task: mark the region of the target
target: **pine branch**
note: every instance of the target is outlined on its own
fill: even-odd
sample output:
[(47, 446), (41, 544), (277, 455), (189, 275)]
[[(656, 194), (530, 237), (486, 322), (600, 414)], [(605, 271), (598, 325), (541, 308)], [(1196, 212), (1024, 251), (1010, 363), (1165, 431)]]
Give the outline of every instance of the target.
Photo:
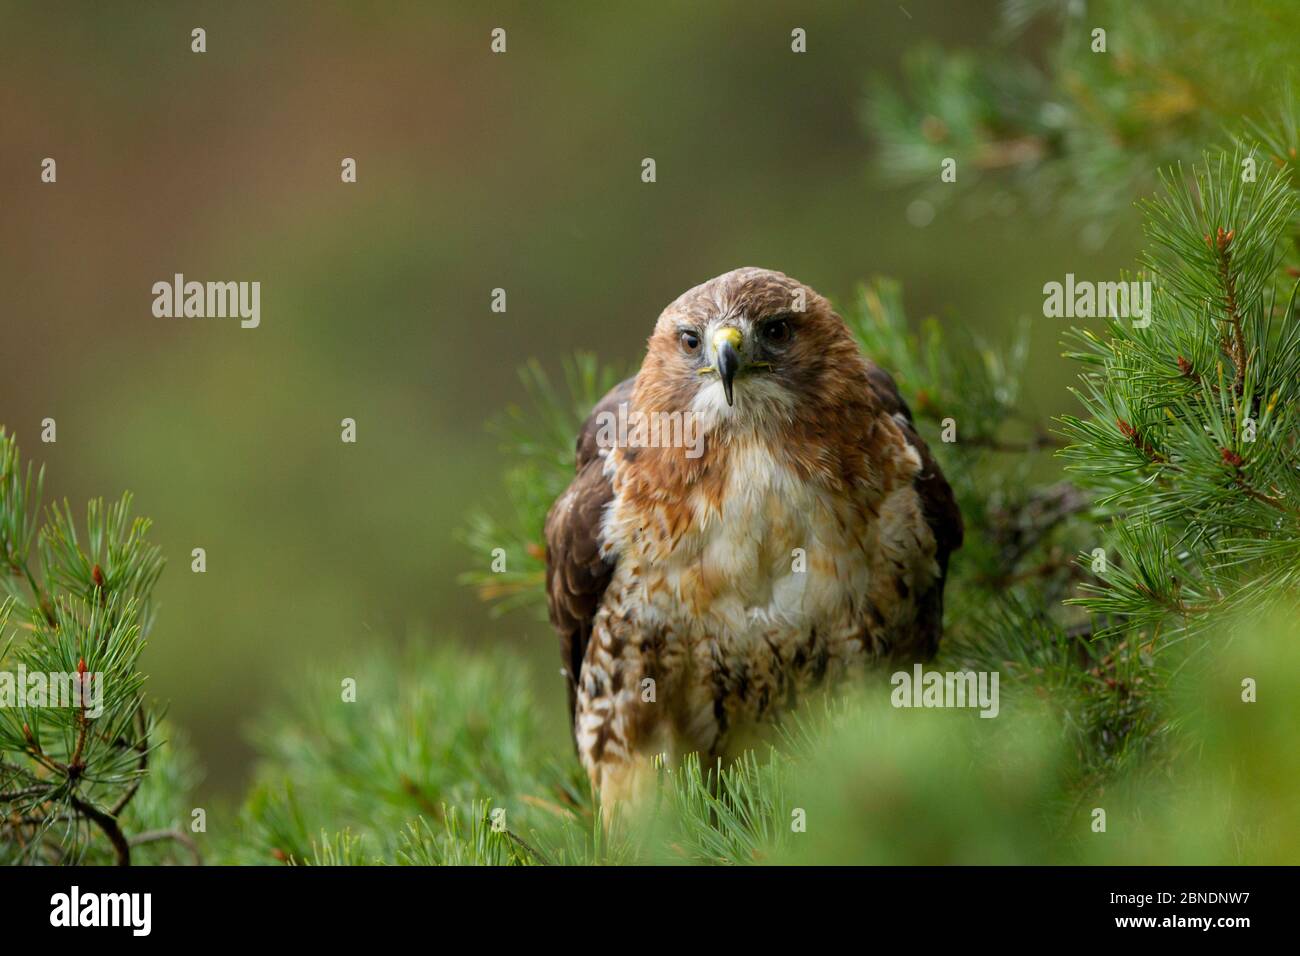
[[(83, 538), (66, 502), (49, 507), (38, 525), (43, 474), (21, 466), (16, 442), (0, 428), (0, 554), (9, 573), (3, 579), (10, 598), (0, 608), (0, 636), (16, 624), (0, 651), (13, 699), (0, 708), (0, 833), (17, 841), (0, 852), (4, 859), (75, 862), (107, 853), (121, 866), (132, 862), (131, 842), (124, 824), (147, 777), (157, 727), (145, 712), (139, 658), (151, 622), (150, 597), (163, 564), (159, 551), (147, 542), (148, 521), (131, 518), (129, 494), (108, 508), (100, 500), (89, 503)], [(13, 668), (28, 675), (41, 675), (42, 683), (17, 688)], [(30, 692), (46, 695), (28, 699)]]

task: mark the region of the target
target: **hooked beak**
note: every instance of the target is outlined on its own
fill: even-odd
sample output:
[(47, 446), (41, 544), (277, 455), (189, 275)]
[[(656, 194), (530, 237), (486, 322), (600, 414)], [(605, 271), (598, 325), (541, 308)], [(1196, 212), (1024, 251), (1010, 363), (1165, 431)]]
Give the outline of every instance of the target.
[(738, 349), (742, 341), (740, 330), (734, 327), (720, 328), (714, 335), (713, 342), (716, 353), (716, 367), (722, 382), (728, 407), (733, 405), (733, 380), (740, 366), (740, 358)]

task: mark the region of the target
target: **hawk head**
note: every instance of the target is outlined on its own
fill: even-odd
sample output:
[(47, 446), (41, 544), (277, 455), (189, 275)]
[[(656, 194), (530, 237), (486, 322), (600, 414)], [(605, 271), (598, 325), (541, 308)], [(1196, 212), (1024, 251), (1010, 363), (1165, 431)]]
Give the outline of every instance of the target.
[(812, 289), (780, 272), (751, 267), (733, 270), (687, 291), (663, 311), (649, 340), (647, 355), (637, 379), (635, 405), (645, 412), (679, 412), (693, 414), (707, 434), (743, 429), (770, 433), (788, 430), (797, 424), (825, 423), (842, 409), (844, 392), (863, 379), (864, 363), (856, 343), (842, 319), (834, 313), (828, 301)]

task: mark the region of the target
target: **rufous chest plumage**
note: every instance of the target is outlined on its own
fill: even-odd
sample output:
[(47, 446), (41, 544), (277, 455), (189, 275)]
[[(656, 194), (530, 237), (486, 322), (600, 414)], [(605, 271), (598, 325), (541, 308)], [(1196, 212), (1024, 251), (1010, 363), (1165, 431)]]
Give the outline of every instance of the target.
[(898, 530), (901, 501), (884, 500), (874, 506), (867, 495), (832, 488), (798, 473), (779, 451), (760, 441), (740, 441), (725, 449), (726, 475), (696, 482), (679, 497), (667, 496), (649, 506), (642, 496), (620, 494), (620, 469), (629, 464), (616, 458), (607, 465), (615, 492), (604, 522), (605, 542), (622, 556), (607, 593), (614, 612), (607, 625), (650, 637), (645, 650), (659, 666), (650, 668), (671, 683), (678, 721), (706, 732), (725, 731), (739, 720), (759, 720), (828, 677), (837, 678), (867, 665), (888, 643), (888, 622), (902, 612), (898, 587), (874, 587), (884, 570), (877, 559), (891, 550), (880, 540), (882, 531)]

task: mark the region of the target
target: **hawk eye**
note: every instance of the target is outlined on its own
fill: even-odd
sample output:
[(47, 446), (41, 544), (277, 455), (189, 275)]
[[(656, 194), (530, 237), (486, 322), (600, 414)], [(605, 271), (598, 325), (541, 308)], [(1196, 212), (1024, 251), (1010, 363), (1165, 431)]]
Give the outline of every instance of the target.
[(774, 344), (781, 344), (789, 340), (791, 336), (791, 327), (787, 318), (777, 318), (766, 323), (762, 329), (762, 335), (765, 341)]
[(695, 331), (687, 329), (680, 332), (679, 337), (682, 347), (687, 353), (693, 353), (699, 350), (701, 340), (699, 336)]

